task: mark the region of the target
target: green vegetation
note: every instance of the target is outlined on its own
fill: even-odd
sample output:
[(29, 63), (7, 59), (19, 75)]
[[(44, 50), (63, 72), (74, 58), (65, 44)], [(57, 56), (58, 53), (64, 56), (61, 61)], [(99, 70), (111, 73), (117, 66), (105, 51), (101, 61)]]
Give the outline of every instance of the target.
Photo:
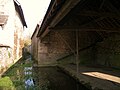
[(25, 47), (30, 45), (31, 43), (31, 39), (29, 38), (25, 38), (24, 41), (24, 45)]
[[(36, 77), (38, 75), (34, 74), (35, 75), (31, 74), (26, 74), (25, 76), (25, 71), (28, 72), (33, 72), (29, 69), (25, 70), (26, 67), (31, 67), (33, 63), (34, 62), (30, 60), (26, 60), (22, 59), (20, 60), (9, 68), (2, 76), (0, 80), (0, 90), (26, 90), (25, 85), (26, 87), (25, 81), (29, 79), (30, 78)], [(34, 85), (32, 86), (28, 86), (28, 90), (52, 90), (50, 89), (50, 85), (49, 81), (44, 84), (45, 85), (40, 86), (36, 84), (34, 87)]]
[(10, 59), (11, 55), (11, 54), (8, 50), (8, 55)]
[[(0, 90), (6, 90), (8, 90), (8, 89), (6, 89), (6, 86), (4, 85), (7, 85), (8, 88), (9, 85), (10, 88), (13, 87), (14, 85), (14, 89), (12, 88), (13, 89), (9, 89), (9, 90), (16, 90), (16, 89), (19, 90), (19, 89), (16, 88), (22, 88), (20, 90), (25, 90), (24, 89), (23, 85), (24, 86), (25, 86), (24, 83), (24, 74), (23, 73), (25, 72), (23, 72), (25, 64), (24, 66), (23, 61), (24, 60), (20, 61), (19, 61), (8, 69), (3, 75), (1, 79), (3, 81), (0, 81), (0, 87), (3, 87), (1, 88), (3, 89), (0, 88)], [(9, 83), (5, 84), (7, 82)]]
[(11, 79), (9, 79), (11, 78), (7, 76), (0, 79), (0, 90), (9, 90), (7, 89), (11, 90), (15, 90), (15, 87)]

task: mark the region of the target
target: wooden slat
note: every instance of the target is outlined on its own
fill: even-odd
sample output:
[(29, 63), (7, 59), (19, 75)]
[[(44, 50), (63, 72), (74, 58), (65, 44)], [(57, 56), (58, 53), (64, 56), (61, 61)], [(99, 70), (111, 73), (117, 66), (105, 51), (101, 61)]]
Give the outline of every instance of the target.
[(55, 17), (51, 23), (50, 22), (50, 26), (54, 27), (55, 26), (62, 20), (65, 16), (66, 15), (70, 12), (71, 9), (75, 7), (75, 5), (76, 5), (82, 0), (67, 0), (59, 12)]
[(93, 16), (104, 17), (107, 18), (105, 17), (113, 18), (120, 19), (120, 14), (116, 13), (105, 12), (101, 12), (89, 11), (82, 11), (76, 15), (85, 16)]
[(110, 28), (104, 27), (106, 28), (102, 27), (86, 27), (72, 26), (62, 26), (64, 27), (60, 27), (48, 28), (52, 31), (76, 31), (74, 30), (83, 31), (101, 31), (114, 32), (120, 32), (120, 28)]

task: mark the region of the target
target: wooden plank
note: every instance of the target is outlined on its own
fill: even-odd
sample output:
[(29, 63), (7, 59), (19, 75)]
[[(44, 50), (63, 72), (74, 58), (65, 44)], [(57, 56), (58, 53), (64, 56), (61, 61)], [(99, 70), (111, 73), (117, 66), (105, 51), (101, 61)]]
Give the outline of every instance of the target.
[(120, 19), (120, 14), (116, 13), (105, 12), (101, 12), (89, 11), (82, 11), (76, 15), (85, 16), (92, 16), (103, 17), (107, 18), (105, 17), (113, 18)]
[(70, 10), (76, 6), (81, 0), (66, 0), (65, 4), (63, 6), (59, 12), (55, 17), (51, 23), (50, 22), (50, 26), (54, 27), (55, 26), (68, 14)]
[(82, 31), (101, 31), (114, 32), (120, 32), (120, 28), (110, 28), (104, 27), (106, 28), (102, 27), (86, 27), (72, 26), (65, 26), (61, 27), (59, 27), (49, 28), (51, 32), (51, 30), (54, 31), (77, 31), (75, 30)]

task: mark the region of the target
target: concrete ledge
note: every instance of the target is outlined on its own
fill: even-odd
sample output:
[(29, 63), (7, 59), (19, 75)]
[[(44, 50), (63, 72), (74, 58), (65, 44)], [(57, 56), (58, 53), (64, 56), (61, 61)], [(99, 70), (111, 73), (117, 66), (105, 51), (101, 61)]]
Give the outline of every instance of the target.
[(108, 69), (98, 68), (90, 67), (80, 66), (79, 68), (79, 72), (77, 76), (76, 69), (76, 65), (59, 65), (59, 69), (60, 67), (64, 72), (68, 74), (77, 80), (85, 86), (91, 90), (120, 90), (120, 72), (111, 70), (112, 69)]
[(56, 64), (41, 64), (43, 65), (34, 64), (33, 67), (54, 67), (58, 65)]

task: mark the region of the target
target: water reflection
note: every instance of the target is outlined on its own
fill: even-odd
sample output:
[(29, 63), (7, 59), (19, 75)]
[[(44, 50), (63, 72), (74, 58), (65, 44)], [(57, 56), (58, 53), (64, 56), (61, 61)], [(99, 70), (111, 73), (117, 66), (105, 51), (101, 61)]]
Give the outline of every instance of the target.
[(59, 69), (60, 68), (54, 67), (46, 67), (38, 68), (40, 67), (36, 67), (32, 69), (34, 69), (34, 74), (36, 75), (35, 77), (35, 81), (37, 81), (36, 83), (39, 87), (39, 89), (37, 90), (88, 90), (87, 88), (82, 85), (66, 74)]
[(32, 74), (32, 67), (25, 67), (24, 69), (24, 73), (26, 78), (25, 79), (25, 89), (28, 90), (31, 88), (34, 88), (34, 84)]
[(34, 87), (34, 85), (32, 77), (30, 78), (25, 80), (25, 86), (26, 90), (30, 90), (29, 89)]
[[(58, 68), (56, 67), (50, 67), (42, 68), (34, 67), (33, 69), (32, 65), (33, 61), (32, 61), (30, 56), (25, 60), (23, 60), (23, 59), (18, 62), (14, 65), (5, 73), (4, 73), (3, 77), (4, 79), (1, 81), (1, 78), (0, 80), (0, 90), (78, 90), (76, 85), (78, 84), (75, 80), (64, 73)], [(80, 84), (79, 85), (79, 90), (89, 90), (87, 89), (83, 86)], [(9, 80), (9, 83), (7, 87), (8, 88), (10, 89), (6, 89), (5, 83), (8, 82)], [(6, 77), (10, 77), (8, 78), (4, 78)], [(4, 82), (2, 83), (1, 83), (2, 81)]]
[(25, 67), (24, 70), (24, 74), (27, 75), (32, 75), (32, 67)]
[[(35, 90), (33, 89), (34, 87), (33, 73), (32, 70), (33, 72), (32, 63), (31, 56), (27, 56), (27, 59), (23, 60), (23, 59), (20, 60), (9, 69), (8, 68), (7, 72), (3, 73), (5, 74), (1, 76), (3, 77), (0, 79), (1, 82), (0, 83), (0, 90), (7, 90), (9, 89), (9, 90)], [(3, 84), (6, 82), (8, 82), (8, 80), (10, 83), (13, 83), (14, 89), (11, 89), (11, 84), (7, 85), (7, 87), (8, 89), (6, 89), (5, 85)], [(4, 77), (9, 77), (9, 79), (8, 78), (4, 80)], [(11, 80), (11, 82), (10, 81)]]

